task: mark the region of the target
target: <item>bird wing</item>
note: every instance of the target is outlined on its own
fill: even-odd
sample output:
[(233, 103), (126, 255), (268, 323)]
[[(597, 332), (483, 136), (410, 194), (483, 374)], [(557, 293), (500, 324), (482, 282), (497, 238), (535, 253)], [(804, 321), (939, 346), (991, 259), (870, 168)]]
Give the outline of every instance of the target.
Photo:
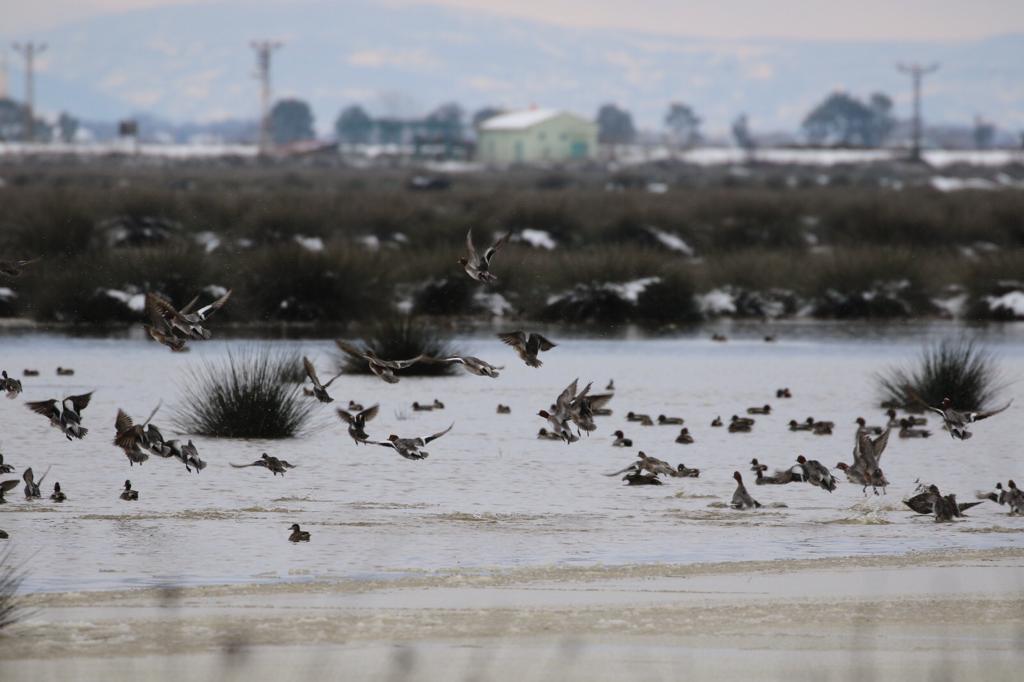
[(497, 252), (508, 240), (511, 234), (511, 231), (500, 238), (489, 248), (487, 250), (484, 255), (484, 262), (488, 264)]
[(146, 295), (145, 303), (146, 309), (149, 313), (151, 318), (154, 322), (159, 322), (171, 330), (170, 324), (173, 319), (185, 324), (189, 324), (188, 320), (182, 317), (169, 301), (158, 294), (149, 291)]
[(871, 449), (876, 465), (880, 460), (883, 453), (887, 445), (891, 431), (891, 427), (887, 427), (885, 431), (879, 436), (873, 440), (867, 437), (871, 445)]
[(255, 466), (264, 466), (262, 462), (254, 462), (252, 463), (240, 465), (232, 463), (229, 463), (231, 467), (238, 468), (243, 468)]
[(31, 467), (28, 467), (23, 473), (23, 481), (28, 485), (33, 485), (34, 481), (34, 475), (33, 471)]
[(30, 402), (26, 402), (26, 406), (32, 411), (44, 416), (51, 417), (58, 411), (56, 398), (51, 400)]
[(452, 423), (447, 429), (424, 438), (423, 437), (424, 444), (429, 443), (441, 437), (451, 431), (455, 423)]
[(394, 444), (390, 441), (369, 441), (369, 443), (377, 445), (394, 449), (398, 450), (397, 449)]
[(998, 409), (981, 412), (972, 413), (973, 420), (976, 421), (984, 419), (998, 414), (1008, 409), (1012, 405), (1013, 401), (1012, 398), (1007, 404)]
[(343, 371), (340, 371), (329, 380), (325, 383), (323, 384), (323, 388), (327, 388), (338, 378), (343, 374)]
[(370, 421), (378, 415), (379, 411), (379, 404), (375, 404), (359, 412), (364, 421)]
[(526, 334), (522, 331), (517, 331), (513, 332), (503, 333), (496, 334), (498, 338), (507, 345), (519, 348), (525, 347), (527, 340)]
[(162, 399), (161, 399), (144, 422), (143, 421), (142, 426), (148, 425), (149, 423), (157, 413), (162, 405)]
[(65, 402), (70, 400), (76, 412), (81, 412), (89, 405), (93, 391), (88, 393), (65, 398)]
[(634, 463), (629, 466), (622, 469), (613, 473), (604, 474), (605, 476), (612, 477), (618, 476), (625, 473), (630, 472), (635, 472), (637, 469), (637, 465)]
[(397, 360), (381, 361), (381, 363), (393, 369), (399, 370), (407, 368), (422, 361), (426, 361), (426, 356), (421, 354), (413, 358), (401, 360)]
[(115, 421), (115, 428), (118, 436), (131, 429), (134, 425), (134, 423), (130, 416), (121, 409), (118, 409), (117, 415)]
[(353, 345), (341, 339), (336, 339), (335, 342), (339, 349), (351, 356), (366, 360), (368, 356), (362, 351)]
[(479, 261), (479, 256), (475, 248), (472, 237), (472, 227), (467, 231), (466, 242), (468, 254), (468, 259), (471, 263), (475, 263)]
[(192, 311), (199, 301), (199, 295), (196, 295), (192, 300), (179, 311), (182, 316), (186, 315), (192, 312)]
[(556, 400), (556, 411), (567, 410), (571, 402), (576, 395), (578, 382), (578, 377), (566, 387), (558, 397)]
[(337, 413), (340, 419), (346, 423), (351, 424), (353, 420), (353, 415), (346, 410), (341, 408), (337, 408)]
[(310, 360), (304, 356), (303, 359), (303, 364), (307, 375), (315, 386), (322, 389), (323, 387), (318, 378), (315, 368)]
[(229, 289), (225, 294), (211, 303), (199, 309), (196, 313), (200, 320), (205, 321), (215, 312), (225, 305), (225, 304), (232, 295), (232, 290)]
[(41, 486), (49, 472), (52, 467), (47, 467), (47, 468), (43, 475), (35, 484)]
[(587, 400), (591, 408), (600, 408), (606, 405), (614, 397), (614, 393), (606, 393), (604, 394), (598, 394), (590, 396)]
[(18, 486), (18, 481), (14, 479), (11, 479), (0, 482), (0, 493), (5, 493), (10, 490)]
[(547, 339), (543, 336), (539, 334), (532, 334), (531, 337), (537, 340), (538, 346), (541, 351), (547, 351), (557, 346), (558, 345)]

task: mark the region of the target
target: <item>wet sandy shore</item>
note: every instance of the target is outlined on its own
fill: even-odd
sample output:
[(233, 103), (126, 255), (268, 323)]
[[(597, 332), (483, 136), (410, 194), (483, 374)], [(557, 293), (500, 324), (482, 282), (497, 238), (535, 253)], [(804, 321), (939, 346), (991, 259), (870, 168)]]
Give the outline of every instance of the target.
[(1024, 664), (1024, 551), (1013, 549), (839, 559), (597, 568), (543, 568), (483, 575), (452, 573), (405, 577), (392, 581), (350, 581), (30, 595), (26, 603), (36, 612), (0, 640), (0, 678), (15, 680), (120, 679), (259, 680), (312, 679), (424, 680), (500, 680), (735, 679), (742, 675), (766, 679), (1015, 679)]

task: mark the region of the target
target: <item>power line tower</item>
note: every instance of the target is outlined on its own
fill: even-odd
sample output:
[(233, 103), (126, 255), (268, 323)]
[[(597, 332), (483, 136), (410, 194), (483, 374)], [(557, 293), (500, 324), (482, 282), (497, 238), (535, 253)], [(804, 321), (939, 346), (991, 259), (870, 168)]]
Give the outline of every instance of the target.
[(283, 44), (279, 42), (268, 40), (251, 41), (251, 47), (255, 50), (257, 59), (257, 77), (260, 81), (261, 87), (261, 108), (259, 150), (260, 155), (266, 154), (269, 150), (271, 145), (270, 127), (271, 85), (270, 75), (271, 69), (271, 59), (273, 51), (279, 49)]
[(921, 156), (922, 121), (921, 110), (921, 83), (924, 76), (933, 73), (939, 68), (939, 64), (933, 63), (928, 65), (899, 63), (896, 68), (901, 72), (909, 74), (912, 80), (913, 88), (912, 148), (911, 153), (911, 159), (915, 161), (920, 160)]
[(12, 48), (23, 57), (25, 64), (25, 99), (24, 104), (25, 110), (25, 141), (34, 141), (34, 67), (35, 57), (45, 51), (48, 46), (44, 43), (29, 43), (14, 43)]

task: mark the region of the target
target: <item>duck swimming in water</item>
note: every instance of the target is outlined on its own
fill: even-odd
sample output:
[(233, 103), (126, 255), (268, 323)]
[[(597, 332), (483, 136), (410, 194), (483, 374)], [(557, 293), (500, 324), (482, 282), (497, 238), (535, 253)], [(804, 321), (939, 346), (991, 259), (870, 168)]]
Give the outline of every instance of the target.
[(784, 388), (777, 389), (776, 394), (776, 398), (783, 399), (788, 399), (792, 398), (792, 393), (788, 387)]
[(732, 476), (737, 483), (737, 487), (731, 500), (730, 505), (733, 509), (743, 510), (755, 508), (759, 508), (763, 505), (750, 496), (743, 483), (741, 474), (737, 471)]
[(878, 435), (882, 433), (884, 429), (880, 426), (871, 426), (867, 425), (866, 420), (862, 417), (858, 417), (855, 421), (858, 428), (858, 432), (863, 431), (874, 435)]
[(501, 404), (498, 404), (496, 412), (498, 414), (510, 414), (511, 410), (510, 406)]
[(430, 454), (420, 448), (424, 446), (448, 433), (453, 428), (454, 424), (451, 424), (448, 428), (442, 431), (426, 437), (406, 438), (401, 438), (394, 434), (390, 435), (387, 441), (379, 442), (375, 443), (378, 445), (391, 448), (404, 458), (412, 460), (421, 460), (427, 458)]
[(649, 415), (636, 413), (631, 411), (627, 413), (627, 421), (639, 423), (643, 426), (653, 426), (654, 422)]
[(294, 543), (303, 542), (309, 542), (311, 536), (308, 531), (301, 531), (299, 524), (292, 524), (289, 529), (292, 531), (289, 537), (289, 541)]
[(27, 369), (23, 369), (23, 377), (36, 377), (40, 375), (39, 370), (26, 368)]
[(130, 480), (126, 480), (122, 491), (119, 497), (121, 500), (130, 501), (136, 501), (139, 499), (139, 495), (138, 491), (133, 489)]
[(684, 419), (677, 417), (668, 417), (664, 414), (660, 414), (657, 419), (657, 425), (684, 425)]
[(899, 437), (904, 439), (911, 438), (930, 438), (931, 432), (925, 429), (921, 429), (913, 428), (907, 419), (900, 419), (900, 428), (898, 434)]
[(790, 483), (803, 481), (802, 471), (797, 468), (793, 468), (786, 470), (777, 470), (773, 475), (768, 476), (763, 473), (768, 469), (767, 465), (761, 464), (756, 458), (751, 460), (751, 470), (756, 474), (755, 483), (758, 485), (782, 485)]
[(723, 426), (723, 422), (720, 416), (716, 416), (716, 418), (712, 421), (710, 425), (713, 427), (719, 427)]
[(370, 407), (354, 413), (338, 408), (337, 413), (340, 419), (348, 425), (348, 433), (353, 440), (357, 445), (369, 441), (369, 436), (365, 429), (366, 423), (376, 417), (379, 412), (379, 404), (375, 404)]
[(57, 376), (73, 376), (75, 373), (74, 369), (71, 368), (57, 367), (56, 372)]
[(333, 398), (328, 394), (327, 389), (333, 382), (341, 376), (341, 371), (324, 384), (319, 379), (315, 367), (308, 357), (303, 356), (303, 363), (305, 371), (312, 384), (312, 391), (317, 400), (323, 403), (328, 403), (333, 402)]
[(473, 242), (471, 227), (466, 234), (467, 255), (459, 258), (458, 262), (469, 276), (476, 281), (486, 283), (494, 283), (498, 278), (490, 272), (491, 261), (495, 255), (508, 240), (512, 232), (507, 233), (486, 250), (481, 258), (478, 253)]
[(557, 433), (552, 432), (543, 427), (542, 426), (538, 432), (537, 438), (544, 440), (554, 440), (561, 441), (565, 439)]
[(813, 424), (809, 424), (805, 422), (798, 422), (794, 419), (789, 421), (788, 426), (790, 431), (812, 431), (814, 427), (813, 428)]
[(363, 405), (354, 401), (350, 400), (347, 408), (349, 412), (358, 412), (364, 409)]
[(279, 474), (283, 476), (287, 469), (295, 468), (295, 466), (282, 459), (268, 455), (267, 453), (262, 453), (261, 458), (249, 464), (239, 465), (232, 463), (230, 465), (235, 468), (243, 468), (256, 466), (265, 468), (272, 472), (275, 476)]
[(680, 432), (680, 433), (675, 440), (676, 443), (683, 444), (693, 444), (695, 441), (693, 437), (690, 433), (688, 429), (684, 427)]
[(537, 357), (539, 353), (548, 351), (558, 346), (540, 334), (532, 333), (528, 334), (520, 330), (512, 332), (497, 334), (498, 338), (508, 345), (512, 347), (527, 366), (537, 368), (541, 367), (543, 363)]
[(618, 447), (627, 447), (631, 448), (633, 445), (633, 441), (625, 436), (622, 430), (618, 430), (612, 433), (614, 434), (615, 438), (611, 446)]
[(985, 411), (960, 411), (953, 409), (951, 399), (947, 397), (942, 400), (941, 407), (936, 407), (925, 404), (928, 409), (942, 416), (945, 425), (953, 439), (966, 440), (972, 435), (967, 429), (968, 425), (1001, 413), (1008, 409), (1012, 405), (1013, 399), (998, 409)]
[(683, 463), (678, 464), (676, 469), (678, 477), (687, 477), (696, 478), (700, 476), (700, 469), (694, 468), (690, 468), (686, 467)]
[(637, 467), (631, 467), (621, 480), (626, 481), (627, 485), (633, 486), (636, 485), (663, 485), (663, 482), (658, 478), (658, 474), (652, 473), (646, 473)]
[(89, 430), (81, 426), (81, 413), (88, 406), (91, 399), (92, 392), (85, 394), (64, 398), (60, 403), (55, 399), (25, 403), (28, 408), (34, 412), (49, 418), (51, 426), (61, 431), (69, 441), (74, 438), (83, 439)]
[(50, 497), (51, 501), (59, 503), (66, 502), (67, 498), (64, 492), (62, 492), (59, 482), (55, 482), (53, 492)]
[(767, 404), (760, 407), (751, 407), (747, 408), (747, 414), (754, 415), (769, 415), (771, 412), (771, 406)]

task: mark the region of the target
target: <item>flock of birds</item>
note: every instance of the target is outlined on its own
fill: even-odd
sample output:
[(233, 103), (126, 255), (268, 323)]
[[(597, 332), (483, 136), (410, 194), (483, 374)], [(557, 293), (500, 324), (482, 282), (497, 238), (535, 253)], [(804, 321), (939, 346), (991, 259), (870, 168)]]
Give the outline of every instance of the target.
[[(836, 466), (852, 484), (884, 493), (889, 484), (880, 462), (894, 428), (901, 438), (929, 437), (925, 418), (913, 416), (898, 417), (894, 404), (883, 404), (889, 419), (885, 426), (871, 426), (858, 417), (851, 463), (839, 462)], [(572, 444), (597, 430), (596, 418), (613, 414), (607, 405), (614, 396), (614, 382), (610, 382), (603, 393), (591, 393), (592, 381), (580, 389), (576, 378), (557, 396), (549, 408), (536, 412), (547, 424), (538, 431), (538, 438)], [(207, 323), (232, 297), (229, 290), (200, 308), (198, 296), (180, 310), (161, 294), (147, 293), (145, 308), (151, 322), (145, 328), (151, 337), (174, 352), (188, 351), (188, 343), (213, 338)], [(193, 440), (167, 439), (152, 421), (160, 409), (159, 402), (146, 419), (138, 425), (122, 408), (116, 411), (114, 445), (122, 449), (131, 466), (144, 464), (151, 455), (181, 461), (189, 472), (200, 472), (206, 467)], [(994, 492), (977, 494), (978, 502), (958, 503), (954, 494), (943, 494), (936, 485), (919, 485), (915, 495), (903, 502), (916, 513), (934, 516), (936, 521), (949, 521), (986, 499), (1009, 507), (1011, 514), (1024, 514), (1024, 494), (1011, 479), (1004, 485), (997, 482)], [(502, 368), (472, 356), (433, 357), (422, 355), (408, 359), (383, 359), (368, 348), (337, 339), (339, 350), (365, 364), (371, 372), (389, 385), (399, 383), (401, 371), (419, 363), (460, 365), (470, 374), (497, 379)], [(372, 440), (366, 427), (381, 411), (378, 403), (365, 408), (351, 400), (347, 409), (336, 409), (354, 443), (383, 446), (410, 460), (422, 460), (430, 456), (424, 447), (450, 432), (454, 426), (424, 437), (401, 437), (393, 433), (384, 440)], [(792, 466), (768, 473), (768, 466), (755, 459), (750, 462), (756, 485), (808, 484), (832, 493), (838, 483), (828, 466), (800, 455)], [(90, 430), (82, 425), (82, 414), (92, 398), (91, 393), (25, 403), (30, 410), (48, 419), (50, 425), (70, 441), (85, 438)], [(606, 476), (619, 477), (628, 485), (663, 485), (662, 477), (700, 477), (700, 470), (670, 463), (640, 451), (633, 463)], [(971, 438), (970, 425), (1007, 410), (1012, 401), (998, 409), (986, 411), (956, 411), (949, 397), (936, 407), (917, 399), (921, 406), (939, 415), (951, 438), (962, 441)], [(528, 367), (541, 368), (540, 354), (554, 349), (557, 345), (540, 334), (518, 330), (497, 335)], [(481, 255), (476, 251), (471, 231), (467, 233), (467, 255), (457, 260), (470, 278), (486, 284), (497, 280), (490, 268), (494, 256), (511, 237), (506, 233)], [(341, 373), (321, 382), (313, 362), (304, 357), (303, 365), (311, 386), (305, 393), (323, 403), (334, 402), (328, 390)], [(733, 415), (726, 426), (730, 433), (752, 432), (756, 415), (771, 415), (771, 405), (748, 407), (746, 416)], [(262, 467), (277, 477), (296, 467), (285, 460), (265, 453), (249, 464), (230, 464), (234, 468)], [(762, 507), (746, 488), (740, 471), (731, 476), (737, 484), (729, 506), (742, 510)], [(831, 436), (834, 424), (809, 417), (803, 422), (789, 421), (790, 430)], [(626, 420), (643, 426), (684, 424), (683, 418), (660, 415), (656, 419), (629, 411)], [(25, 497), (30, 500), (42, 497), (41, 487), (50, 469), (37, 481), (30, 466), (22, 474)], [(22, 382), (2, 371), (0, 390), (13, 400), (23, 392)], [(0, 275), (15, 276), (34, 260), (0, 262)], [(123, 501), (139, 500), (139, 494), (127, 479), (119, 496)], [(309, 541), (310, 533), (293, 524), (288, 539), (293, 542)], [(6, 502), (3, 495), (18, 486), (18, 480), (0, 480), (0, 503)], [(633, 442), (617, 429), (612, 446), (632, 448)], [(412, 403), (416, 412), (445, 408), (436, 400), (431, 404)], [(675, 442), (688, 445), (696, 440), (684, 426)], [(63, 503), (67, 498), (58, 481), (49, 499)], [(0, 475), (16, 471), (0, 456)], [(789, 388), (779, 388), (775, 398), (785, 399), (793, 396)], [(725, 421), (716, 416), (710, 427), (725, 427)], [(57, 368), (58, 376), (74, 374), (70, 368)], [(509, 414), (512, 409), (499, 403), (497, 413)], [(38, 376), (39, 371), (26, 369), (23, 376)], [(8, 535), (0, 529), (0, 539)]]

